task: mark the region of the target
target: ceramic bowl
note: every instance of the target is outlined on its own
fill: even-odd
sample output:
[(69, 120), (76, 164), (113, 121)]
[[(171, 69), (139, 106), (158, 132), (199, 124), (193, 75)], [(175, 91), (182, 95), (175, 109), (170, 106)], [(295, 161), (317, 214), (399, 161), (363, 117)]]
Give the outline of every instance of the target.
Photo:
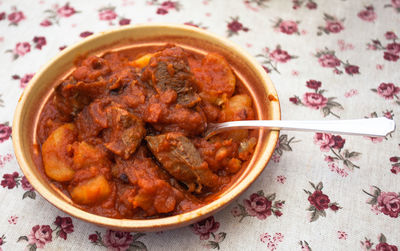
[(238, 46), (226, 39), (212, 34), (204, 30), (189, 26), (181, 25), (157, 24), (147, 24), (120, 28), (93, 35), (72, 46), (66, 48), (44, 66), (35, 75), (20, 97), (14, 116), (12, 132), (13, 144), (17, 160), (24, 174), (37, 192), (53, 205), (68, 214), (82, 220), (115, 230), (128, 231), (157, 231), (180, 227), (196, 222), (209, 216), (226, 206), (250, 186), (266, 166), (273, 152), (279, 136), (279, 131), (272, 131), (260, 129), (257, 146), (248, 167), (241, 170), (236, 179), (231, 186), (218, 195), (214, 201), (198, 209), (178, 215), (163, 218), (139, 220), (125, 219), (114, 219), (92, 214), (78, 208), (71, 199), (55, 187), (42, 173), (34, 163), (34, 158), (40, 155), (40, 147), (37, 143), (36, 134), (36, 128), (41, 110), (52, 92), (57, 80), (70, 74), (74, 67), (73, 62), (80, 55), (100, 55), (106, 51), (137, 46), (152, 45), (159, 45), (171, 43), (199, 53), (218, 52), (225, 57), (237, 75), (247, 87), (253, 99), (258, 119), (269, 120), (280, 120), (280, 106), (276, 91), (270, 79), (262, 67), (257, 63), (255, 59)]

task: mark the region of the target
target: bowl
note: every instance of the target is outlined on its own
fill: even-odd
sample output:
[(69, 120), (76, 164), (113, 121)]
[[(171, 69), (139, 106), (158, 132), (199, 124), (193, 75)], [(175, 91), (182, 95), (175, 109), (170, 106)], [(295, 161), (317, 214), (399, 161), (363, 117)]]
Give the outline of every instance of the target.
[(264, 169), (272, 155), (279, 136), (279, 131), (259, 130), (258, 143), (248, 166), (240, 171), (232, 185), (221, 193), (214, 201), (198, 209), (178, 215), (163, 218), (139, 220), (127, 219), (113, 219), (89, 213), (78, 208), (71, 199), (50, 183), (34, 163), (34, 159), (41, 153), (36, 137), (36, 128), (41, 110), (49, 97), (58, 79), (62, 78), (71, 73), (75, 59), (82, 55), (101, 55), (105, 51), (120, 48), (154, 45), (161, 45), (167, 43), (173, 43), (186, 49), (201, 53), (212, 52), (218, 52), (226, 58), (233, 70), (246, 86), (253, 99), (257, 119), (270, 120), (280, 120), (280, 106), (276, 91), (270, 79), (262, 67), (257, 63), (255, 59), (238, 46), (226, 39), (212, 34), (204, 30), (184, 25), (158, 24), (146, 24), (126, 27), (99, 33), (91, 36), (72, 46), (68, 47), (51, 60), (37, 72), (23, 92), (17, 105), (14, 117), (12, 131), (12, 137), (15, 154), (18, 162), (24, 174), (37, 192), (48, 201), (59, 209), (72, 216), (88, 222), (112, 229), (124, 231), (160, 231), (185, 226), (210, 216), (227, 205), (245, 191)]

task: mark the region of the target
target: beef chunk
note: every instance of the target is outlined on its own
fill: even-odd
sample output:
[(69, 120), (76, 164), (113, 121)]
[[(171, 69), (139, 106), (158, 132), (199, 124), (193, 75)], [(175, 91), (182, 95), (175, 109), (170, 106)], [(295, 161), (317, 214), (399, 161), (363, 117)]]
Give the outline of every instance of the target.
[(142, 76), (142, 80), (149, 82), (157, 92), (158, 94), (163, 95), (162, 93), (174, 91), (177, 95), (176, 102), (185, 107), (194, 107), (200, 100), (200, 98), (195, 91), (195, 81), (192, 73), (191, 73), (185, 52), (181, 48), (175, 47), (168, 48), (157, 54), (151, 58), (149, 66), (145, 70)]
[(105, 129), (103, 134), (105, 142), (104, 146), (112, 152), (126, 159), (128, 159), (132, 153), (134, 153), (137, 148), (140, 144), (146, 132), (143, 121), (139, 118), (126, 110), (121, 108), (117, 106), (110, 106), (107, 108), (108, 126), (109, 128)]
[(147, 136), (146, 139), (150, 149), (166, 171), (178, 180), (186, 184), (191, 189), (195, 184), (199, 189), (203, 185), (209, 187), (213, 187), (218, 185), (218, 176), (210, 171), (206, 162), (201, 157), (199, 152), (188, 138), (179, 133), (167, 133), (162, 135), (152, 136)]

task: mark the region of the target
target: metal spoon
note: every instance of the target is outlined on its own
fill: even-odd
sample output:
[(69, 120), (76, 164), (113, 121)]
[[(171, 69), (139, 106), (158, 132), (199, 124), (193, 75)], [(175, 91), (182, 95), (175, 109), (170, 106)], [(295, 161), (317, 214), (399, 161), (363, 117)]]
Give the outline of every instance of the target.
[(385, 117), (381, 117), (377, 118), (360, 119), (350, 120), (328, 120), (324, 121), (318, 120), (303, 120), (253, 120), (233, 121), (221, 123), (208, 123), (205, 135), (207, 139), (223, 131), (235, 129), (245, 129), (268, 128), (274, 130), (282, 130), (307, 131), (324, 132), (331, 133), (377, 137), (381, 137), (387, 135), (395, 130), (395, 122)]

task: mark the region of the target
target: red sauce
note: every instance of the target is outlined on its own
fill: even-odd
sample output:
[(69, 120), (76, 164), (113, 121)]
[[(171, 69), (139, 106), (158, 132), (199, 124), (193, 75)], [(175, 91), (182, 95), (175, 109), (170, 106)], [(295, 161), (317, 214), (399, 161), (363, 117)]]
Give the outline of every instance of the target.
[(203, 137), (207, 123), (237, 120), (254, 119), (254, 113), (251, 99), (225, 59), (216, 53), (201, 55), (186, 51), (172, 44), (145, 53), (134, 50), (126, 50), (108, 53), (101, 57), (92, 56), (79, 59), (72, 74), (61, 81), (42, 110), (37, 129), (40, 151), (37, 162), (49, 179), (83, 209), (94, 214), (115, 218), (150, 218), (174, 215), (193, 210), (210, 202), (231, 183), (237, 173), (247, 165), (256, 143), (255, 133), (244, 130), (236, 130), (215, 136), (208, 140)]

